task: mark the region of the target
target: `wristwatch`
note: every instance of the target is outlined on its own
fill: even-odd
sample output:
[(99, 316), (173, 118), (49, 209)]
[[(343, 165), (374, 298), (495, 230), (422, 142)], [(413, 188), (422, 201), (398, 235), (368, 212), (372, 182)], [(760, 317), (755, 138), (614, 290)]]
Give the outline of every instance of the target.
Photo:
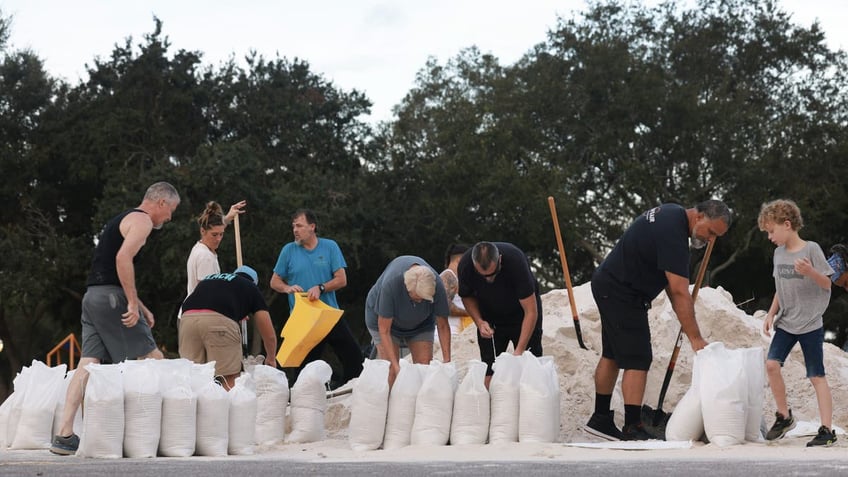
[(318, 285), (319, 289), (322, 294), (325, 292), (325, 287), (323, 283), (322, 283)]

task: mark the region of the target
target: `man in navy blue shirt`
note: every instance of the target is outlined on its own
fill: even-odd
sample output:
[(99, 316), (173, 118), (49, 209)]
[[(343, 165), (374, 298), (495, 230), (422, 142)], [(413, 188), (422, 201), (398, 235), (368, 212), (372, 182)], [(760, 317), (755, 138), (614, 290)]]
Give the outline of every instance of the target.
[[(694, 304), (689, 289), (689, 246), (700, 249), (710, 240), (725, 234), (731, 223), (731, 212), (722, 201), (709, 200), (687, 209), (677, 204), (663, 204), (644, 213), (631, 224), (592, 277), (592, 292), (600, 313), (602, 329), (602, 355), (595, 371), (595, 410), (585, 428), (591, 434), (610, 440), (644, 440), (652, 438), (641, 424), (641, 410), (648, 372), (652, 359), (648, 311), (652, 300), (664, 289), (671, 300), (673, 309), (694, 351), (702, 349), (706, 344), (700, 333), (695, 317)], [(622, 384), (625, 412), (625, 425), (621, 431), (615, 426), (610, 401), (620, 369), (624, 371)]]

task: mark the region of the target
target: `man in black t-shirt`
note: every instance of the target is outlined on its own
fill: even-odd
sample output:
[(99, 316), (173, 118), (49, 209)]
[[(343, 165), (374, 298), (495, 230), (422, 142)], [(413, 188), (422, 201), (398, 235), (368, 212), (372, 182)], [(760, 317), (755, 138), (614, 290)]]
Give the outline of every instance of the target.
[[(610, 440), (643, 440), (652, 438), (642, 426), (641, 411), (648, 370), (652, 360), (651, 339), (647, 312), (653, 299), (664, 289), (670, 298), (673, 309), (694, 351), (698, 351), (706, 345), (695, 319), (694, 304), (689, 289), (689, 247), (702, 248), (710, 239), (726, 234), (731, 222), (731, 212), (725, 204), (717, 200), (708, 200), (688, 209), (675, 204), (663, 204), (644, 213), (632, 223), (607, 257), (596, 270), (592, 278), (592, 292), (600, 313), (602, 329), (602, 355), (595, 371), (595, 410), (585, 428), (591, 434)], [(620, 432), (615, 424), (610, 406), (612, 393), (621, 368), (625, 371), (621, 384), (625, 411), (625, 426)]]
[(532, 272), (526, 255), (514, 245), (506, 242), (480, 242), (464, 254), (458, 265), (459, 295), (467, 312), (475, 322), (478, 332), (478, 344), (482, 360), (488, 364), (486, 382), (487, 387), (493, 373), (492, 366), (497, 355), (505, 351), (509, 343), (513, 342), (514, 354), (519, 355), (528, 350), (536, 356), (542, 356), (542, 310), (538, 284)]
[(232, 273), (213, 274), (200, 281), (194, 290), (185, 300), (182, 306), (181, 323), (179, 329), (179, 352), (181, 357), (200, 364), (215, 361), (215, 374), (225, 379), (228, 391), (232, 386), (242, 367), (242, 353), (239, 321), (252, 315), (260, 332), (266, 351), (265, 365), (276, 366), (276, 336), (266, 302), (257, 286), (258, 274), (249, 266), (240, 266)]

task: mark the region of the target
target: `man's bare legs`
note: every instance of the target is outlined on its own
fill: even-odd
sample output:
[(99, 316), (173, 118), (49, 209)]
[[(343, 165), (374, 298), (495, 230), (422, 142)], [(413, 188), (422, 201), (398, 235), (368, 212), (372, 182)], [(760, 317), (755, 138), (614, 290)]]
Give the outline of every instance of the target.
[[(88, 381), (89, 373), (85, 367), (91, 363), (100, 364), (99, 358), (84, 358), (80, 359), (72, 378), (68, 386), (63, 413), (58, 431), (58, 435), (67, 437), (73, 434), (73, 425), (76, 415), (76, 413), (83, 401), (85, 387)], [(152, 351), (138, 359), (162, 359), (165, 357), (157, 347)]]
[(93, 363), (99, 364), (100, 360), (96, 358), (81, 358), (68, 386), (63, 413), (58, 431), (58, 435), (66, 437), (73, 434), (73, 423), (78, 409), (82, 403), (84, 394), (84, 390), (89, 376), (86, 366)]

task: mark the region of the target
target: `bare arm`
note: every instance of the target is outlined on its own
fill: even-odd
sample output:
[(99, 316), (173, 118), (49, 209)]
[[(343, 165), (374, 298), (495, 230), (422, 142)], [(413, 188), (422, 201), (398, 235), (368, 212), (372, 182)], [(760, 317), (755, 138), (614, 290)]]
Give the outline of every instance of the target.
[(380, 316), (378, 314), (378, 331), (380, 338), (380, 343), (377, 345), (380, 357), (390, 362), (389, 383), (391, 387), (399, 371), (399, 358), (395, 350), (391, 334), (391, 329), (393, 318)]
[(269, 312), (265, 310), (260, 310), (255, 313), (253, 317), (256, 320), (255, 325), (259, 331), (264, 345), (266, 357), (265, 362), (266, 365), (275, 367), (277, 366), (276, 362), (277, 340), (276, 335)]
[(451, 332), (447, 317), (441, 316), (436, 316), (436, 324), (438, 331), (439, 342), (442, 350), (443, 362), (446, 363), (450, 362), (451, 358)]
[(118, 277), (128, 302), (127, 312), (123, 314), (122, 323), (128, 327), (133, 327), (138, 322), (140, 305), (135, 282), (133, 259), (144, 245), (153, 227), (152, 221), (147, 214), (134, 212), (125, 216), (121, 222), (119, 228), (124, 240), (116, 255), (116, 268)]
[(535, 292), (527, 297), (519, 300), (520, 303), (524, 311), (524, 316), (522, 322), (520, 336), (514, 351), (514, 355), (521, 355), (527, 348), (527, 346), (534, 330), (538, 317), (538, 312)]
[(764, 333), (768, 336), (771, 336), (771, 332), (776, 314), (779, 310), (779, 301), (777, 293), (775, 293), (772, 303), (768, 311), (765, 320), (764, 318), (763, 329)]
[(694, 303), (692, 296), (689, 291), (689, 282), (687, 278), (665, 271), (668, 282), (666, 292), (672, 302), (672, 307), (680, 323), (682, 331), (684, 332), (689, 340), (693, 351), (698, 351), (706, 346), (706, 342), (701, 335), (695, 316)]
[(449, 303), (449, 308), (450, 316), (455, 316), (460, 317), (469, 316), (468, 312), (464, 309), (457, 306), (451, 301)]
[(828, 290), (831, 288), (831, 282), (829, 277), (823, 274), (814, 268), (811, 262), (808, 258), (804, 258), (795, 260), (795, 268), (798, 273), (813, 280), (817, 285), (823, 289)]
[[(334, 291), (345, 287), (347, 283), (345, 268), (340, 268), (334, 272), (333, 277), (328, 281), (323, 283), (326, 292)], [(315, 285), (308, 290), (309, 298), (311, 300), (315, 300), (320, 299), (321, 291), (319, 286)]]
[(270, 283), (270, 287), (274, 290), (280, 293), (286, 294), (295, 293), (293, 292), (304, 291), (299, 286), (295, 285), (293, 286), (288, 284), (287, 281), (282, 278), (277, 274), (273, 273)]
[(224, 224), (227, 225), (231, 223), (235, 220), (236, 216), (244, 213), (245, 211), (243, 209), (246, 205), (246, 200), (241, 200), (231, 206), (227, 214), (223, 219)]
[(474, 297), (463, 297), (462, 300), (467, 313), (473, 319), (478, 331), (483, 338), (491, 339), (493, 335), (493, 331), (489, 323), (483, 320), (479, 307), (479, 301)]

